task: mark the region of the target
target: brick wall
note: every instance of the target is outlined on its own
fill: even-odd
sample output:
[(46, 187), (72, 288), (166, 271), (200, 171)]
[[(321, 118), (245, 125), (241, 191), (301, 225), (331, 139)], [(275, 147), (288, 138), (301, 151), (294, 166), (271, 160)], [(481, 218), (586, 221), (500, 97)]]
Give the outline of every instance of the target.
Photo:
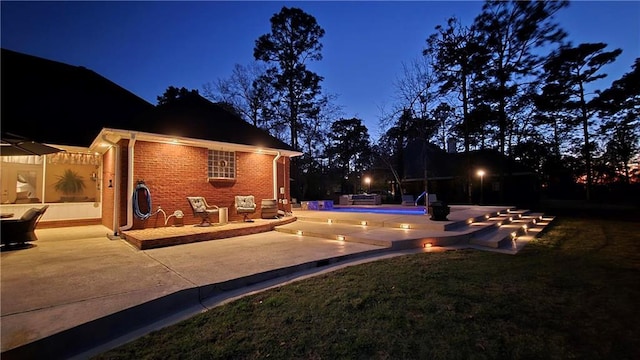
[[(234, 205), (235, 195), (254, 195), (258, 206), (256, 213), (250, 216), (256, 218), (260, 217), (260, 199), (273, 199), (273, 163), (274, 155), (254, 153), (236, 152), (236, 180), (207, 180), (208, 149), (176, 145), (136, 141), (134, 151), (134, 181), (143, 180), (150, 191), (153, 211), (160, 205), (169, 217), (176, 210), (182, 210), (185, 215), (183, 219), (186, 225), (199, 223), (201, 219), (194, 217), (186, 198), (188, 196), (204, 196), (209, 204), (229, 208), (229, 221), (242, 220), (242, 215), (235, 214)], [(125, 140), (122, 145), (122, 159), (121, 219), (121, 227), (126, 224), (127, 198), (132, 195), (126, 193), (127, 156), (128, 148)], [(161, 213), (145, 221), (139, 219), (134, 216), (134, 229), (164, 226), (164, 217)], [(284, 157), (278, 160), (278, 189), (289, 179), (288, 159)], [(284, 196), (289, 200), (289, 184), (286, 184)], [(173, 217), (167, 224), (173, 225)], [(112, 227), (110, 223), (105, 225)], [(281, 200), (282, 195), (278, 194)]]

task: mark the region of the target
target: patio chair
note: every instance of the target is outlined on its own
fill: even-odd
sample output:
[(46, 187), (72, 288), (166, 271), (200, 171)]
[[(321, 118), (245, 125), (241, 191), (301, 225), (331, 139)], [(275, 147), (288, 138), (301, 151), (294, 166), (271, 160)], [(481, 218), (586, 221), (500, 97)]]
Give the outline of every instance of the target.
[(4, 248), (27, 245), (26, 243), (38, 240), (35, 231), (37, 224), (50, 205), (46, 205), (40, 208), (30, 208), (18, 219), (5, 219), (1, 221), (0, 226), (1, 237), (0, 240)]
[(219, 207), (215, 205), (209, 205), (206, 201), (204, 197), (196, 196), (198, 197), (186, 197), (192, 209), (194, 216), (202, 219), (201, 223), (195, 226), (211, 226), (211, 221), (210, 216), (213, 214), (219, 214)]
[(254, 222), (254, 220), (248, 218), (249, 215), (255, 213), (256, 207), (255, 199), (253, 195), (249, 195), (245, 196), (235, 196), (235, 208), (237, 214), (243, 214), (243, 222)]

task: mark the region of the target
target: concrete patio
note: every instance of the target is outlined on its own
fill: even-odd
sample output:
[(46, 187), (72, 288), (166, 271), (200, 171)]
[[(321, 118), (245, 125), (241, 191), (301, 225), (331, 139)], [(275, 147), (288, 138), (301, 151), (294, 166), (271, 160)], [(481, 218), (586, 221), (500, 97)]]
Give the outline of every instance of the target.
[[(50, 358), (84, 358), (126, 342), (150, 331), (189, 317), (237, 296), (339, 266), (409, 253), (473, 247), (514, 254), (533, 236), (523, 233), (516, 240), (509, 237), (511, 246), (491, 246), (472, 244), (473, 234), (486, 233), (498, 222), (507, 222), (499, 228), (516, 223), (517, 213), (506, 213), (507, 208), (469, 207), (453, 208), (448, 222), (431, 223), (427, 216), (329, 212), (325, 211), (294, 211), (295, 221), (277, 226), (274, 231), (144, 250), (140, 250), (123, 239), (109, 240), (107, 228), (100, 225), (36, 230), (39, 239), (32, 248), (1, 253), (1, 301), (2, 359), (38, 358), (45, 354)], [(178, 230), (186, 233), (201, 232), (202, 228), (185, 226)], [(154, 230), (148, 234), (179, 231), (174, 229)], [(236, 225), (240, 227), (265, 225), (257, 222)], [(225, 226), (213, 226), (208, 231), (219, 231)], [(490, 218), (497, 219), (491, 224), (479, 225)], [(432, 226), (443, 227), (440, 231)]]

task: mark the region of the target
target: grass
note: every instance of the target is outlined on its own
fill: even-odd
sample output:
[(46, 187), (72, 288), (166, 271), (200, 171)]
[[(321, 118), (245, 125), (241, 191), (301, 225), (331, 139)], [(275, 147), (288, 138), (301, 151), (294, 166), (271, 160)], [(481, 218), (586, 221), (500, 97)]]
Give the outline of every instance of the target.
[(557, 219), (539, 239), (514, 256), (482, 251), (466, 250), (409, 255), (351, 267), (243, 298), (137, 340), (96, 357), (100, 359), (408, 359), (640, 359), (640, 224), (634, 222), (563, 217)]

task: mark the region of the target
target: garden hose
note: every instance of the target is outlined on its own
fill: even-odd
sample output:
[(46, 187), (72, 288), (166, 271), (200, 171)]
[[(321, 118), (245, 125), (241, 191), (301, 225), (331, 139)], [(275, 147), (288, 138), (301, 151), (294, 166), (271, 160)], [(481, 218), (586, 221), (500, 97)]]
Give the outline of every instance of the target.
[[(139, 181), (134, 191), (133, 196), (133, 202), (134, 212), (135, 216), (143, 220), (147, 219), (153, 215), (152, 210), (152, 205), (150, 192), (148, 188), (144, 183), (145, 182)], [(140, 191), (142, 191), (147, 201), (147, 206), (148, 212), (144, 213), (141, 212), (139, 206), (138, 195)]]

